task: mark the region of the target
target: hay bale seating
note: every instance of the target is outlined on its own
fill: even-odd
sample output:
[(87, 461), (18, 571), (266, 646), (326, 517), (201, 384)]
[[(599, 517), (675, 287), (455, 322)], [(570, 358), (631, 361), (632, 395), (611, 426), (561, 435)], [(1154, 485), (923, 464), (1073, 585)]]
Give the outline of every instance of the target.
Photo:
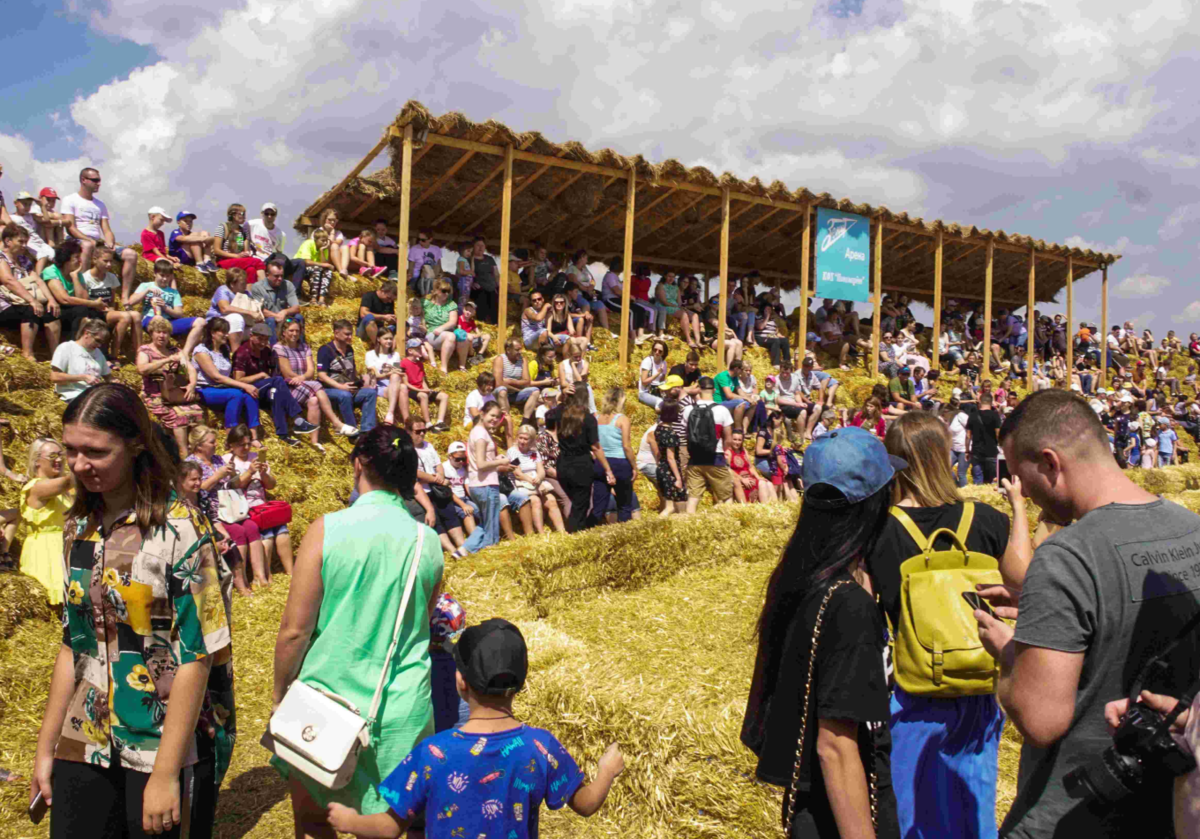
[[(659, 520), (651, 515), (657, 493), (639, 476), (636, 486), (648, 515), (638, 522), (571, 535), (525, 536), (447, 566), (447, 589), (462, 601), (472, 622), (498, 614), (516, 621), (531, 643), (531, 678), (516, 707), (521, 718), (554, 731), (588, 771), (614, 738), (626, 753), (627, 769), (603, 812), (587, 822), (564, 812), (543, 814), (542, 829), (546, 837), (710, 837), (770, 835), (778, 824), (779, 791), (753, 782), (753, 757), (737, 742), (753, 651), (752, 627), (766, 579), (791, 531), (799, 506), (703, 508), (693, 516)], [(234, 632), (241, 736), (223, 794), (217, 836), (287, 836), (292, 819), (283, 788), (255, 742), (270, 713), (273, 642), (287, 594), (286, 576), (269, 589), (235, 601)], [(21, 575), (3, 575), (0, 582), (0, 764), (28, 776), (60, 629), (41, 605), (40, 586)], [(324, 456), (306, 445), (292, 449), (275, 442), (269, 416), (263, 416), (268, 452), (280, 483), (274, 495), (293, 503), (297, 540), (312, 518), (344, 505), (350, 490), (347, 441), (330, 440)], [(47, 365), (0, 358), (0, 407), (13, 426), (0, 432), (13, 467), (23, 470), (25, 446), (38, 434), (60, 435), (63, 406), (49, 386)], [(1200, 464), (1133, 474), (1136, 481), (1200, 511)], [(357, 296), (374, 284), (339, 278), (330, 308), (305, 310), (313, 346), (329, 340), (331, 320), (356, 315)], [(617, 341), (597, 328), (592, 380), (598, 392), (617, 383), (633, 392), (639, 354), (634, 351), (625, 377), (616, 370)], [(467, 436), (460, 419), (476, 370), (430, 378), (451, 394), (450, 432), (432, 437), (440, 451)], [(0, 785), (0, 838), (46, 834), (23, 824), (26, 793), (22, 784)], [(1002, 746), (999, 812), (1012, 801), (1019, 738), (1009, 729)], [(189, 312), (202, 313), (217, 281), (185, 269), (181, 277)], [(838, 405), (857, 405), (876, 380), (860, 369), (834, 373), (843, 383)], [(653, 412), (631, 398), (627, 403), (636, 441), (653, 420)], [(964, 494), (1010, 512), (1003, 496), (991, 487), (968, 487)], [(752, 348), (745, 356), (760, 383), (770, 371), (764, 351)], [(0, 507), (15, 506), (19, 487), (0, 482)], [(137, 388), (140, 380), (130, 364), (117, 377)], [(707, 375), (717, 372), (712, 353), (701, 362)], [(671, 362), (683, 360), (679, 343), (673, 343)], [(948, 377), (939, 388), (947, 395), (954, 382)]]

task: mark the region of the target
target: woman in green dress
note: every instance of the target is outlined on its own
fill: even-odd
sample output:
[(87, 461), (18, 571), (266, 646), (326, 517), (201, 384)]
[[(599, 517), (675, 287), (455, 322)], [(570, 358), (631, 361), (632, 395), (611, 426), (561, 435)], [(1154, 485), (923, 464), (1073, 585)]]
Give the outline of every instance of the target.
[[(382, 424), (359, 438), (351, 454), (358, 497), (353, 507), (317, 518), (308, 528), (296, 558), (291, 586), (276, 645), (273, 701), (276, 708), (295, 679), (347, 699), (364, 712), (370, 707), (376, 684), (385, 663), (389, 674), (369, 747), (360, 754), (354, 776), (346, 787), (331, 792), (274, 758), (273, 764), (290, 783), (296, 837), (335, 837), (326, 819), (326, 807), (332, 800), (369, 814), (389, 809), (375, 789), (421, 739), (434, 733), (430, 683), (429, 610), (440, 592), (444, 564), (439, 542), (433, 531), (427, 532), (421, 557), (414, 557), (420, 523), (405, 508), (405, 497), (413, 497), (418, 458), (407, 431)], [(391, 662), (385, 662), (399, 606), (413, 561), (420, 562), (411, 601), (402, 620), (398, 646)]]

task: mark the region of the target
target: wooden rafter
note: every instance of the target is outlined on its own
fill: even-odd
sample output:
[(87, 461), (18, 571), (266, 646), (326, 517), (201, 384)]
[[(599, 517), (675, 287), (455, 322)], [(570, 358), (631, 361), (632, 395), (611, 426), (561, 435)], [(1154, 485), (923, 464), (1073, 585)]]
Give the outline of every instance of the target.
[(947, 267), (965, 258), (975, 252), (983, 248), (985, 244), (978, 244), (976, 245), (970, 246), (953, 258), (945, 261), (943, 267)]
[[(672, 241), (689, 232), (688, 228), (683, 229), (667, 237), (658, 243), (657, 247), (660, 248)], [(701, 222), (713, 215), (721, 211), (722, 203), (718, 202), (717, 204), (702, 215), (696, 222)]]
[[(519, 195), (553, 167), (549, 164), (544, 164), (524, 179), (519, 186), (514, 186), (511, 197), (514, 198)], [(463, 228), (464, 232), (471, 230), (496, 213), (501, 211), (503, 206), (503, 198), (500, 202), (471, 223)], [(564, 149), (558, 156), (568, 153)]]
[[(536, 234), (533, 238), (539, 240), (551, 229), (561, 222), (561, 220), (556, 219)], [(618, 179), (616, 175), (607, 178), (600, 188), (600, 193), (603, 194), (608, 188), (613, 183)], [(563, 241), (568, 241), (565, 237)]]
[(635, 219), (643, 216), (649, 211), (669, 198), (678, 191), (678, 187), (671, 187), (666, 192), (644, 207), (638, 210), (635, 215)]
[(568, 241), (596, 223), (626, 208), (624, 204), (615, 204), (604, 212), (594, 216), (580, 226), (569, 232), (565, 237)]
[(737, 238), (751, 232), (760, 224), (780, 212), (785, 210), (785, 208), (772, 208), (745, 228), (731, 235), (730, 242)]
[[(750, 247), (758, 244), (768, 239), (781, 231), (790, 224), (798, 220), (803, 221), (804, 217), (804, 212), (798, 212), (762, 235), (755, 239), (744, 244), (745, 247)], [(778, 245), (768, 250), (772, 251), (777, 249), (782, 246)]]
[(693, 200), (688, 202), (682, 207), (657, 224), (641, 233), (635, 241), (642, 240), (651, 235), (685, 213), (693, 207), (709, 196), (699, 195)]
[[(468, 162), (479, 152), (473, 151), (467, 151), (445, 172), (441, 175), (414, 200), (411, 205), (413, 209), (434, 194)], [(433, 144), (427, 144), (425, 149), (433, 148)], [(490, 138), (491, 132), (485, 137)]]
[(545, 208), (564, 191), (588, 173), (578, 172), (569, 178), (545, 199), (537, 204), (528, 212), (523, 216), (515, 221), (512, 226), (514, 230), (527, 220)]
[(756, 205), (748, 203), (734, 211), (732, 209), (727, 218), (695, 237), (688, 245), (672, 254), (672, 256), (680, 256), (688, 250), (713, 233), (717, 233), (723, 230), (727, 231), (730, 224), (739, 217), (749, 211), (756, 208)]
[[(447, 218), (485, 189), (493, 180), (505, 171), (505, 163), (501, 162), (488, 174), (482, 182), (475, 187), (449, 210), (433, 221), (429, 226), (434, 227)], [(530, 136), (521, 146), (523, 150), (536, 139)]]

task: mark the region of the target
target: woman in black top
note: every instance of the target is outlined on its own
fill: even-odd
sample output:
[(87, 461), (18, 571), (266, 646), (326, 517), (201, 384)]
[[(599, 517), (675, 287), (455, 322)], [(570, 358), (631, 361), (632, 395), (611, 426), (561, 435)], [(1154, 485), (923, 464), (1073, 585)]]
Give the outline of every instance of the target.
[[(844, 427), (811, 443), (802, 465), (806, 495), (794, 533), (770, 579), (757, 629), (759, 641), (753, 679), (740, 739), (758, 756), (757, 778), (785, 789), (783, 816), (789, 837), (899, 836), (889, 766), (887, 685), (882, 656), (887, 639), (862, 561), (871, 554), (887, 520), (894, 466), (880, 441), (861, 429)], [(819, 620), (821, 628), (814, 655), (813, 642)]]
[(559, 457), (557, 464), (558, 480), (570, 500), (570, 511), (566, 524), (567, 531), (573, 533), (586, 528), (591, 520), (589, 516), (593, 477), (593, 456), (604, 470), (608, 484), (612, 487), (617, 482), (600, 445), (596, 417), (587, 412), (587, 391), (581, 388), (568, 398), (558, 430)]

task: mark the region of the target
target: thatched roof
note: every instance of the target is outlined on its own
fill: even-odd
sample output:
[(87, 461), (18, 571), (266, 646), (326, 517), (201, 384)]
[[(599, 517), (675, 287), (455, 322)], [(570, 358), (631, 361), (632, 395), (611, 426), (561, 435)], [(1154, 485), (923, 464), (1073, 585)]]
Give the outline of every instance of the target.
[[(673, 159), (656, 164), (607, 149), (592, 152), (573, 140), (559, 145), (536, 132), (518, 133), (495, 121), (476, 124), (457, 112), (435, 117), (418, 102), (409, 101), (374, 150), (347, 179), (315, 201), (296, 222), (297, 229), (307, 229), (326, 206), (338, 209), (341, 229), (353, 234), (378, 218), (398, 218), (402, 128), (412, 123), (415, 137), (410, 230), (430, 229), (438, 242), (451, 245), (479, 234), (493, 243), (499, 241), (505, 146), (514, 147), (511, 246), (515, 249), (540, 241), (553, 251), (586, 248), (593, 257), (621, 254), (624, 246), (625, 206), (629, 172), (637, 178), (634, 260), (692, 271), (716, 272), (719, 264), (722, 192), (730, 190), (730, 271), (737, 274), (753, 268), (793, 289), (800, 281), (800, 239), (806, 207), (812, 212), (811, 235), (816, 238), (815, 207), (823, 206), (883, 220), (883, 287), (927, 300), (932, 299), (936, 233), (944, 232), (943, 290), (946, 297), (982, 298), (988, 240), (995, 242), (993, 292), (995, 301), (1022, 304), (1027, 298), (1030, 251), (1037, 255), (1036, 300), (1051, 301), (1066, 283), (1068, 254), (1072, 257), (1075, 281), (1120, 257), (1051, 243), (1024, 235), (917, 217), (888, 209), (755, 178), (746, 181), (728, 173), (719, 176), (702, 167), (687, 167)], [(382, 147), (390, 147), (391, 165), (367, 175), (359, 174)]]

